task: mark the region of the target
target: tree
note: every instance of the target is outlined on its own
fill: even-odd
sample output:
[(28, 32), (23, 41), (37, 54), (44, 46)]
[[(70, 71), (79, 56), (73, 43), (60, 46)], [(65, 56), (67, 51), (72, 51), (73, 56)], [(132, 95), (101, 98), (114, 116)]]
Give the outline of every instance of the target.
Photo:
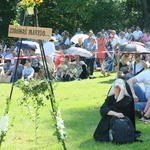
[[(39, 26), (44, 27), (53, 28), (53, 30), (60, 29), (60, 31), (67, 30), (73, 35), (78, 27), (85, 32), (91, 29), (96, 32), (103, 28), (106, 29), (120, 29), (129, 28), (136, 25), (140, 26), (141, 28), (150, 27), (150, 0), (69, 0), (65, 1), (55, 0), (45, 0), (38, 8), (38, 16)], [(11, 20), (15, 20), (16, 10), (16, 5), (19, 0), (4, 0), (0, 2), (0, 38), (7, 37), (8, 31), (8, 25), (11, 24)], [(7, 13), (7, 18), (6, 16)]]
[[(61, 28), (68, 30), (73, 34), (74, 34), (77, 27), (79, 27), (83, 29), (85, 28), (85, 24), (88, 23), (92, 16), (92, 9), (94, 9), (95, 4), (95, 0), (73, 0), (63, 1), (57, 0), (49, 1), (45, 0), (44, 5), (43, 7), (45, 8), (44, 11), (39, 10), (39, 20), (43, 18), (45, 17), (49, 20), (45, 20), (51, 27), (60, 29)], [(42, 24), (41, 20), (40, 23), (41, 24)], [(40, 9), (42, 7), (41, 5)], [(47, 14), (44, 13), (46, 12)]]
[(4, 41), (8, 40), (6, 39), (8, 35), (8, 28), (10, 23), (12, 19), (15, 19), (15, 12), (16, 14), (15, 9), (15, 0), (14, 1), (12, 0), (2, 0), (4, 1), (0, 1), (0, 38), (2, 38), (6, 40)]
[(150, 1), (148, 0), (141, 0), (143, 11), (144, 20), (144, 24), (146, 28), (150, 28)]
[(10, 42), (14, 40), (11, 38), (7, 38), (8, 36), (8, 28), (11, 21), (11, 20), (15, 19), (15, 14), (16, 14), (15, 10), (15, 6), (16, 6), (15, 0), (14, 1), (12, 0), (2, 0), (4, 1), (0, 1), (0, 39), (6, 40), (5, 41), (7, 44), (12, 43)]

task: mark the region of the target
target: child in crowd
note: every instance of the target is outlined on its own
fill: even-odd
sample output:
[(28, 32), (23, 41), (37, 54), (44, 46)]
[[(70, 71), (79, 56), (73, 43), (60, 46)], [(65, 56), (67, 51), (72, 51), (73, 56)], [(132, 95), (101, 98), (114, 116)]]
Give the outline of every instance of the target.
[(27, 59), (25, 65), (26, 67), (23, 69), (22, 74), (22, 79), (24, 80), (28, 80), (26, 81), (33, 79), (34, 73), (35, 72), (33, 68), (31, 66), (30, 59)]
[(7, 60), (6, 60), (3, 66), (5, 74), (11, 67), (11, 60), (9, 59)]
[(70, 64), (70, 68), (67, 72), (67, 73), (65, 77), (67, 81), (71, 81), (79, 78), (78, 70), (77, 70), (76, 66), (76, 62), (71, 62)]
[(65, 75), (68, 69), (68, 67), (65, 63), (65, 58), (61, 58), (60, 61), (60, 66), (59, 64), (55, 73), (56, 79), (57, 80), (63, 80), (63, 78)]

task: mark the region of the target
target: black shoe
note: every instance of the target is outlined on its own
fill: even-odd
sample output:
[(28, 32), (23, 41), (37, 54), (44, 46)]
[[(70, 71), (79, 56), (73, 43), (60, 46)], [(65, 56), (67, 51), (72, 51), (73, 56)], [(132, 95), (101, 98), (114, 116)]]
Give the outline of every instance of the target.
[(139, 110), (135, 110), (135, 115), (139, 116), (138, 117), (138, 118), (142, 118), (143, 117), (145, 113), (144, 112)]

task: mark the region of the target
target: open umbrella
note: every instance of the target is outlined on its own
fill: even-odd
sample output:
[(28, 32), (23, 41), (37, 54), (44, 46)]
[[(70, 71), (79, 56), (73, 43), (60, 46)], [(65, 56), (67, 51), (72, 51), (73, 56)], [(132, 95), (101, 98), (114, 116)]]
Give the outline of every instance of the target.
[(40, 47), (38, 43), (37, 42), (29, 41), (22, 41), (22, 44), (21, 43), (21, 41), (19, 41), (14, 45), (19, 48), (20, 46), (21, 45), (21, 48), (28, 49), (35, 49), (36, 50), (35, 53), (40, 53)]
[(146, 53), (150, 53), (146, 48), (141, 45), (132, 43), (127, 44), (129, 43), (124, 43), (126, 44), (122, 44), (120, 47), (120, 52), (125, 53), (144, 53), (142, 54)]
[(72, 55), (79, 55), (83, 57), (91, 57), (92, 55), (90, 52), (85, 49), (77, 47), (71, 47), (65, 51), (67, 53), (65, 54)]
[(82, 41), (84, 41), (84, 39), (88, 38), (88, 35), (86, 34), (78, 34), (74, 35), (71, 39), (71, 42), (76, 43), (74, 44), (78, 43), (78, 39), (81, 38), (82, 38)]
[(131, 44), (140, 45), (144, 47), (145, 47), (145, 44), (141, 42), (131, 41), (129, 41), (122, 44)]
[[(133, 42), (135, 43), (131, 42), (133, 43), (129, 42), (131, 43), (125, 43), (120, 46), (120, 52), (123, 53), (135, 54), (136, 53), (145, 54), (149, 54), (150, 52), (150, 51), (149, 51), (143, 46), (144, 45), (139, 42)], [(117, 55), (117, 61), (118, 65), (117, 63), (119, 69), (119, 65), (120, 55)], [(119, 75), (119, 70), (117, 70), (117, 78)]]
[(21, 41), (18, 41), (15, 45), (18, 49), (20, 46), (21, 45), (21, 48), (28, 49), (35, 49), (35, 53), (38, 54), (40, 54), (41, 53), (39, 44), (37, 42), (29, 41), (22, 41), (22, 44), (21, 43)]

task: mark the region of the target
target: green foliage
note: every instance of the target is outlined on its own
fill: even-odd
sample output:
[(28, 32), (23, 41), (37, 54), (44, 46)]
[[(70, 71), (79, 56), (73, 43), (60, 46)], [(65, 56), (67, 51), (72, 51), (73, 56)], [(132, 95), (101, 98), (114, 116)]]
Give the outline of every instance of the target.
[(0, 38), (6, 38), (8, 35), (8, 25), (9, 25), (11, 20), (14, 19), (15, 19), (15, 12), (16, 14), (15, 10), (15, 6), (16, 6), (14, 1), (3, 0), (5, 1), (0, 1), (0, 19), (1, 17), (0, 25), (0, 29), (1, 35), (0, 33)]
[[(138, 25), (142, 28), (146, 27), (145, 26), (146, 18), (143, 18), (143, 10), (148, 11), (149, 8), (145, 10), (141, 0), (96, 0), (98, 1), (92, 0), (70, 0), (66, 1), (54, 0), (46, 0), (39, 6), (37, 6), (38, 10), (38, 18), (39, 26), (44, 27), (50, 27), (54, 29), (60, 29), (60, 32), (66, 29), (73, 35), (76, 31), (77, 27), (79, 27), (85, 32), (92, 28), (96, 32), (103, 28), (106, 29), (120, 29), (128, 28), (134, 25)], [(17, 6), (18, 0), (10, 1), (12, 0), (4, 0), (0, 2), (0, 29), (1, 33), (0, 38), (7, 38), (8, 30), (8, 25), (12, 23), (17, 17), (17, 23), (18, 21), (21, 25), (23, 21), (23, 12), (19, 10)], [(14, 41), (6, 41), (10, 43), (10, 44)], [(16, 13), (20, 11), (20, 14)], [(7, 17), (4, 16), (7, 14)]]
[(64, 131), (64, 124), (62, 119), (61, 118), (61, 114), (55, 101), (55, 99), (53, 93), (50, 89), (49, 85), (50, 83), (45, 79), (41, 79), (43, 80), (29, 80), (31, 81), (18, 80), (15, 84), (15, 86), (21, 89), (24, 95), (23, 94), (23, 98), (21, 98), (20, 104), (23, 105), (23, 104), (27, 107), (28, 111), (28, 114), (35, 125), (35, 144), (37, 144), (37, 140), (38, 138), (37, 134), (37, 130), (39, 127), (40, 119), (40, 115), (39, 111), (41, 107), (45, 106), (44, 98), (46, 98), (48, 100), (50, 99), (52, 110), (52, 117), (54, 121), (54, 126), (56, 130), (54, 134), (53, 135), (57, 136), (58, 141), (61, 142), (64, 149), (65, 150), (66, 150), (66, 146), (64, 140), (64, 139), (66, 135)]

